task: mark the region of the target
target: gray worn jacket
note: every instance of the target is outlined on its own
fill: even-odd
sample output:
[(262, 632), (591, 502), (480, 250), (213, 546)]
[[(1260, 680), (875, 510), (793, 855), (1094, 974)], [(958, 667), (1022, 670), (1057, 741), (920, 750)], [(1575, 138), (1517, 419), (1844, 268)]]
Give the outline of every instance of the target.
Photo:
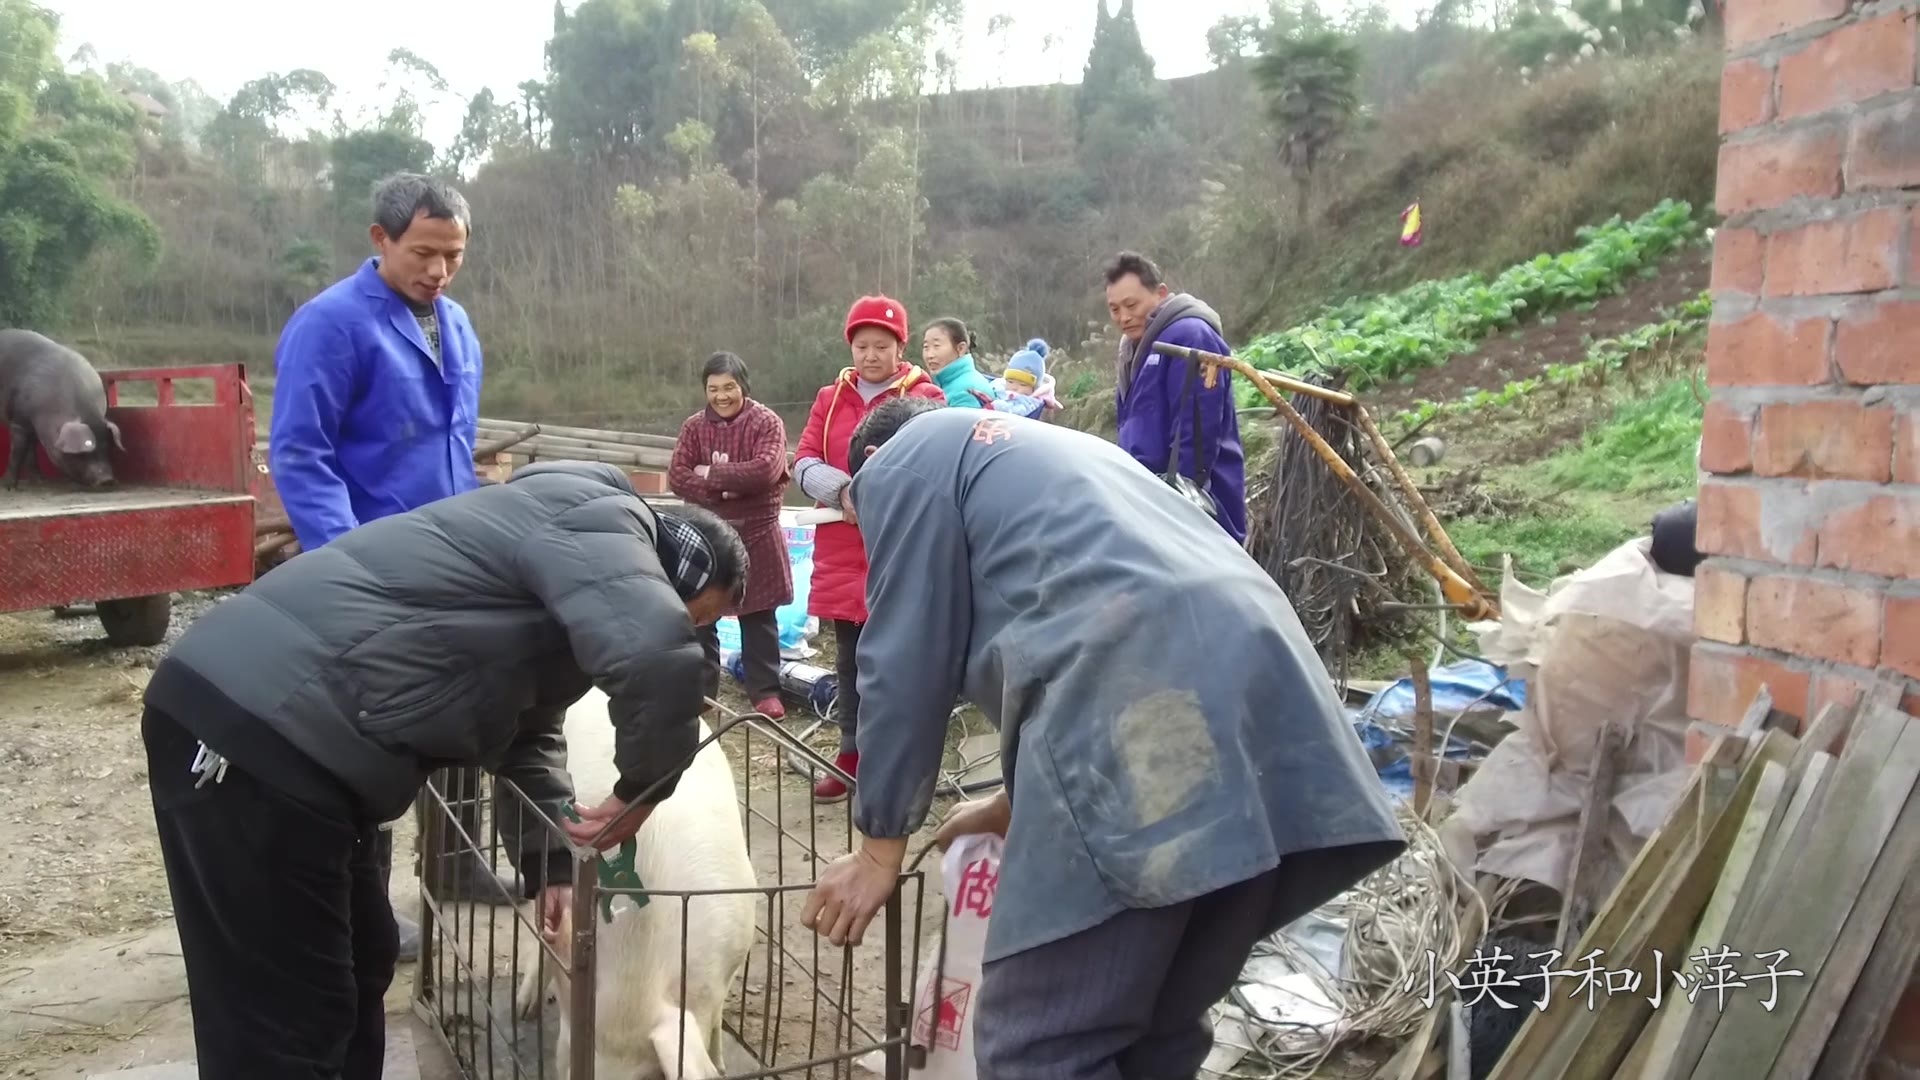
[[(603, 464), (556, 462), (523, 467), (505, 484), (487, 486), (362, 526), (281, 566), (202, 616), (171, 650), (163, 666), (182, 666), (198, 678), (154, 677), (164, 692), (147, 698), (244, 770), (249, 731), (208, 732), (203, 716), (218, 713), (203, 700), (183, 705), (167, 686), (192, 685), (261, 723), (345, 786), (364, 820), (388, 821), (404, 813), (430, 770), (447, 765), (484, 765), (549, 808), (572, 797), (561, 727), (565, 709), (594, 683), (609, 694), (621, 797), (664, 798), (696, 748), (704, 656), (685, 607), (661, 567), (654, 514), (617, 469)], [(506, 807), (501, 808), (502, 833), (512, 832)], [(544, 836), (534, 819), (526, 836)]]
[(869, 609), (858, 656), (860, 781), (854, 823), (868, 837), (902, 837), (922, 826), (933, 794), (952, 700), (965, 696), (999, 726), (1013, 814), (986, 953), (989, 962), (1088, 929), (1125, 909), (1175, 905), (1288, 864), (1277, 925), (1328, 900), (1398, 854), (1405, 845), (1384, 791), (1335, 699), (1329, 678), (1279, 587), (1217, 525), (1111, 443), (1083, 433), (1013, 417), (954, 410), (917, 416), (863, 465), (852, 491), (869, 560)]

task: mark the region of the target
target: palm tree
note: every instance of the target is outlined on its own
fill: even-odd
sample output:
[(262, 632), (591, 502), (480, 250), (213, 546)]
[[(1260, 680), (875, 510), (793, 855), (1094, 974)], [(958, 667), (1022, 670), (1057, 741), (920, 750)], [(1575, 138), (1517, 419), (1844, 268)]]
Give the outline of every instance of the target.
[(1273, 40), (1267, 52), (1254, 61), (1254, 79), (1267, 98), (1267, 111), (1281, 145), (1281, 159), (1299, 183), (1302, 213), (1306, 211), (1311, 180), (1325, 153), (1347, 129), (1357, 108), (1358, 50), (1351, 40), (1336, 31), (1320, 30)]

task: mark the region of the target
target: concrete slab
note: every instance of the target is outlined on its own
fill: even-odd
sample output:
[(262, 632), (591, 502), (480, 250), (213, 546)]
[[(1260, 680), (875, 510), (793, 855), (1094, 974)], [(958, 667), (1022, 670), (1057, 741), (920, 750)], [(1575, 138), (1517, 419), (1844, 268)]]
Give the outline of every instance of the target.
[(98, 1073), (90, 1075), (89, 1080), (198, 1080), (199, 1075), (196, 1064), (192, 1062), (149, 1065), (110, 1073)]
[[(409, 1017), (392, 1017), (387, 1037), (384, 1080), (421, 1080), (421, 1072)], [(87, 1080), (200, 1080), (196, 1062), (184, 1062), (153, 1064), (111, 1072), (92, 1073)]]

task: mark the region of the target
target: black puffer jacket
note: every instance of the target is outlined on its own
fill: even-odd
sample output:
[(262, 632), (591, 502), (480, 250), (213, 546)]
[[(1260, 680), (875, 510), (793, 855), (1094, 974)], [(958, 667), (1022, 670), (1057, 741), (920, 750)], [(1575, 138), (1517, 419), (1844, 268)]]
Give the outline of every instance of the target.
[(149, 685), (146, 704), (166, 713), (239, 767), (315, 801), (326, 797), (285, 758), (287, 745), (339, 783), (359, 819), (387, 821), (403, 815), (430, 770), (452, 764), (483, 764), (549, 807), (572, 796), (560, 726), (566, 707), (595, 683), (610, 695), (622, 798), (663, 799), (696, 747), (704, 658), (686, 608), (666, 577), (656, 543), (657, 519), (620, 472), (608, 465), (566, 462), (528, 465), (503, 484), (491, 485), (364, 525), (322, 548), (299, 555), (201, 617), (175, 645)]

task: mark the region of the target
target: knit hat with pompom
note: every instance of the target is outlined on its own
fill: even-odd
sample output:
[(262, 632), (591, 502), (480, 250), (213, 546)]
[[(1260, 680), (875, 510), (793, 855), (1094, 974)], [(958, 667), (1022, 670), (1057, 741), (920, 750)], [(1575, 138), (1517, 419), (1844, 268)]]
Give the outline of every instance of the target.
[(1031, 391), (1038, 388), (1045, 375), (1045, 358), (1049, 352), (1049, 345), (1042, 339), (1036, 338), (1029, 341), (1025, 347), (1010, 358), (1003, 377), (1009, 384), (1019, 386)]

